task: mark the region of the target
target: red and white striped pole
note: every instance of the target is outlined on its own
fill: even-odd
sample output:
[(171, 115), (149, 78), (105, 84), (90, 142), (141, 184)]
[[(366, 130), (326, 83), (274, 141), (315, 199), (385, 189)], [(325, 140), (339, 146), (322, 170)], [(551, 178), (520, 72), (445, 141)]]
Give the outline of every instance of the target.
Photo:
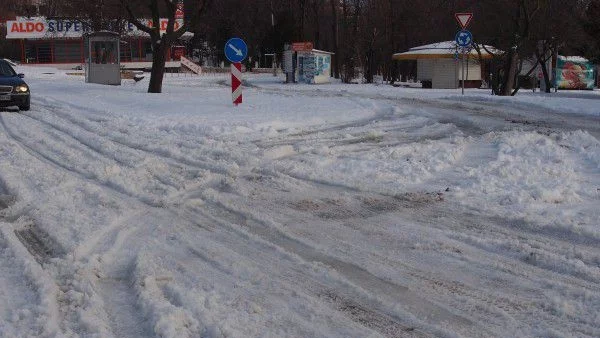
[(232, 96), (233, 104), (237, 106), (238, 104), (242, 103), (242, 78), (241, 63), (237, 62), (231, 64), (231, 74), (232, 92)]

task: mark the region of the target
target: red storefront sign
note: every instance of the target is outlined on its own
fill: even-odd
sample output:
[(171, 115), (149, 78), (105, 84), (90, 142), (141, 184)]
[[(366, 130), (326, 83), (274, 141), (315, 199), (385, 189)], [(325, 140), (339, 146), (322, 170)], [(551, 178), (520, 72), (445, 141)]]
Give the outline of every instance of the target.
[[(6, 21), (7, 27), (6, 39), (23, 39), (68, 38), (80, 38), (85, 32), (90, 31), (89, 25), (83, 21), (75, 20), (50, 20), (43, 18), (28, 19), (26, 18), (17, 18), (17, 20), (12, 20)], [(148, 36), (145, 32), (139, 31), (132, 23), (125, 23), (125, 29), (126, 35), (135, 36)], [(166, 32), (168, 24), (168, 19), (161, 18), (160, 25), (161, 34)], [(183, 23), (183, 19), (176, 19), (174, 26), (175, 31), (182, 27)], [(141, 22), (149, 27), (153, 26), (152, 20), (142, 19)]]
[(186, 50), (185, 46), (173, 46), (172, 49), (172, 55), (173, 59), (177, 61), (181, 60), (181, 56), (185, 56), (185, 50)]
[(313, 43), (311, 42), (296, 42), (292, 43), (292, 50), (296, 52), (311, 51), (313, 50)]
[(177, 4), (175, 16), (176, 19), (184, 19), (184, 5), (183, 1), (179, 1)]

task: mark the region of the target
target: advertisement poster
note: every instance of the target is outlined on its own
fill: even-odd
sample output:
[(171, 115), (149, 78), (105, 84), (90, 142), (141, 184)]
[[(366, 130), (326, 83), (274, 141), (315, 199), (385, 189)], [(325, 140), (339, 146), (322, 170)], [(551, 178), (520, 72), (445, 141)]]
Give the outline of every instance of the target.
[(556, 76), (557, 85), (559, 89), (586, 89), (590, 90), (594, 88), (595, 78), (594, 67), (592, 63), (582, 58), (573, 58), (559, 57), (557, 61)]

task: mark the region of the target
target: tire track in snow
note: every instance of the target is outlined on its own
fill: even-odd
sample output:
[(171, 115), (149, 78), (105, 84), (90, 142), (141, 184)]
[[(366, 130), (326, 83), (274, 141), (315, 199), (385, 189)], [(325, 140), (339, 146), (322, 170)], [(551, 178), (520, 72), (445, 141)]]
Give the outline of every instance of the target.
[[(453, 295), (444, 302), (484, 322), (491, 318), (513, 318), (513, 323), (519, 323), (519, 327), (528, 331), (535, 330), (535, 324), (530, 321), (531, 318), (543, 318), (546, 323), (554, 323), (553, 328), (558, 331), (568, 332), (578, 332), (584, 335), (595, 336), (600, 328), (588, 320), (581, 320), (560, 316), (544, 296), (539, 294), (532, 298), (521, 296), (514, 298), (508, 294), (491, 294), (486, 290), (481, 290), (456, 283), (451, 283), (442, 279), (427, 276), (430, 272), (406, 268), (406, 274), (418, 280), (410, 285), (429, 285), (430, 290), (447, 290), (441, 293)], [(560, 247), (568, 247), (573, 245), (568, 238), (564, 239), (562, 235), (553, 233), (535, 235), (531, 228), (525, 238), (521, 232), (523, 226), (508, 220), (503, 220), (510, 226), (503, 226), (496, 220), (478, 217), (474, 215), (457, 215), (450, 204), (431, 208), (430, 204), (422, 202), (420, 198), (413, 199), (410, 195), (405, 198), (391, 197), (380, 195), (385, 199), (393, 198), (396, 204), (407, 210), (400, 216), (418, 224), (442, 230), (449, 238), (453, 238), (453, 233), (472, 232), (486, 238), (497, 238), (492, 229), (514, 236), (517, 241), (530, 237), (534, 241), (539, 238), (548, 243), (548, 249), (552, 249), (554, 240), (561, 243)], [(482, 262), (476, 259), (472, 263), (488, 269), (490, 265), (499, 264), (516, 267), (510, 273), (516, 273), (515, 277), (529, 281), (534, 285), (540, 282), (530, 278), (528, 263), (511, 256), (498, 255), (494, 252), (480, 254), (487, 258)], [(545, 274), (548, 281), (556, 281), (556, 286), (565, 285), (574, 293), (581, 287), (597, 295), (599, 289), (588, 281), (567, 275), (557, 276), (555, 271), (549, 271)], [(312, 186), (319, 196), (323, 196), (325, 191), (331, 191), (343, 194), (353, 190), (345, 187), (300, 179), (304, 188)], [(277, 226), (254, 226), (251, 231), (258, 229), (268, 233), (262, 236), (288, 250), (289, 245), (281, 245), (282, 238), (278, 233)], [(237, 221), (233, 217), (231, 223), (248, 226), (247, 215), (255, 212), (234, 207), (229, 207), (230, 212), (240, 214)], [(284, 189), (272, 195), (272, 184), (266, 184), (262, 178), (261, 185), (269, 198), (277, 200), (279, 205), (283, 202), (277, 197), (286, 191), (285, 195), (297, 195), (288, 190)], [(430, 299), (438, 299), (440, 293), (437, 291), (428, 293)], [(473, 312), (473, 308), (465, 307), (465, 304), (478, 304), (480, 310)], [(500, 332), (507, 323), (499, 320), (496, 326)], [(285, 178), (293, 180), (290, 176), (271, 173), (276, 178)], [(593, 251), (594, 245), (587, 239), (588, 249)], [(450, 218), (441, 222), (439, 215), (446, 215)], [(480, 230), (488, 230), (493, 233), (481, 235)], [(344, 214), (350, 218), (353, 214), (346, 210)], [(285, 209), (277, 208), (277, 213), (285, 212)], [(307, 252), (304, 248), (292, 252)], [(370, 194), (356, 190), (356, 194)], [(487, 317), (480, 314), (485, 312), (489, 313)], [(448, 224), (452, 225), (450, 229), (444, 228)], [(236, 188), (231, 188), (226, 191), (236, 191)], [(537, 277), (540, 272), (538, 270), (533, 277)], [(498, 263), (487, 262), (488, 259)], [(262, 175), (270, 175), (262, 171)], [(259, 199), (261, 195), (252, 197)], [(565, 326), (571, 328), (564, 331)], [(364, 216), (369, 214), (357, 213)], [(288, 186), (298, 185), (294, 183)], [(454, 230), (455, 225), (459, 228)]]
[(3, 215), (2, 211), (10, 206), (14, 201), (14, 197), (8, 194), (8, 190), (5, 182), (3, 178), (0, 176), (0, 219), (2, 219)]
[[(440, 119), (439, 123), (445, 121), (455, 124), (468, 135), (479, 136), (498, 128), (489, 128), (488, 123), (495, 124), (502, 123), (504, 130), (535, 130), (543, 132), (550, 130), (561, 130), (568, 131), (585, 130), (595, 137), (600, 139), (600, 118), (596, 116), (572, 114), (565, 116), (563, 112), (553, 109), (525, 102), (504, 101), (494, 101), (492, 108), (485, 100), (481, 102), (481, 98), (474, 98), (470, 97), (464, 100), (459, 97), (424, 98), (420, 97), (397, 97), (393, 95), (382, 94), (352, 93), (345, 90), (337, 91), (330, 91), (321, 89), (304, 91), (300, 90), (263, 87), (259, 85), (254, 85), (259, 91), (297, 96), (297, 95), (327, 97), (344, 97), (349, 99), (358, 98), (377, 100), (388, 102), (394, 106), (401, 105), (412, 107), (427, 108), (446, 110), (451, 113), (453, 109), (468, 112), (468, 116), (452, 114), (453, 120)], [(486, 119), (487, 123), (474, 124), (464, 117), (470, 116)], [(525, 124), (513, 123), (510, 121), (527, 121), (532, 122)]]
[[(113, 135), (107, 131), (100, 131), (91, 127), (80, 119), (78, 119), (71, 115), (65, 113), (60, 107), (56, 107), (51, 104), (44, 105), (57, 116), (68, 122), (109, 141), (132, 150), (138, 151), (182, 165), (219, 174), (230, 175), (232, 174), (231, 170), (225, 166), (198, 159), (193, 159), (173, 154), (168, 150), (153, 148), (147, 143), (139, 142), (129, 142), (126, 138)], [(56, 102), (64, 106), (88, 111), (93, 110), (88, 107), (82, 107), (63, 101), (53, 99), (52, 101)], [(100, 110), (94, 110), (99, 113), (104, 113)], [(50, 102), (47, 98), (44, 100)], [(93, 122), (99, 122), (92, 119)]]
[[(127, 147), (102, 137), (100, 135), (88, 132), (93, 135), (91, 138), (80, 137), (78, 132), (69, 129), (62, 125), (46, 121), (34, 114), (25, 114), (25, 115), (59, 132), (66, 137), (72, 139), (76, 142), (79, 143), (99, 156), (107, 160), (109, 163), (113, 161), (130, 170), (136, 170), (136, 163), (140, 163), (145, 162), (147, 153), (138, 149)], [(151, 168), (147, 168), (148, 174), (163, 185), (175, 189), (179, 189), (182, 187), (176, 184), (154, 172)], [(106, 141), (119, 146), (116, 150), (112, 152), (106, 150), (104, 145)], [(179, 164), (168, 163), (173, 169), (173, 171), (182, 170), (187, 168)], [(118, 154), (121, 150), (125, 150), (126, 154)], [(96, 137), (98, 142), (94, 142), (90, 139)], [(94, 143), (103, 145), (98, 146)]]
[(47, 126), (59, 132), (63, 135), (70, 138), (84, 146), (92, 152), (109, 160), (115, 161), (120, 165), (128, 167), (132, 167), (132, 162), (143, 160), (136, 152), (129, 152), (120, 156), (116, 153), (106, 151), (103, 146), (95, 145), (101, 143), (102, 139), (94, 144), (91, 139), (80, 136), (79, 134), (70, 130), (63, 125), (47, 121), (40, 116), (39, 112), (22, 112), (21, 115), (26, 116)]
[[(251, 212), (238, 210), (225, 205), (214, 198), (204, 196), (211, 206), (195, 211), (213, 218), (222, 225), (228, 227), (235, 232), (241, 232), (229, 224), (240, 224), (248, 232), (275, 246), (300, 257), (307, 262), (323, 264), (335, 270), (351, 283), (368, 292), (373, 292), (377, 295), (386, 295), (390, 300), (402, 305), (408, 312), (420, 318), (428, 318), (433, 322), (451, 324), (455, 328), (468, 333), (473, 329), (471, 321), (434, 304), (418, 296), (405, 287), (380, 278), (358, 266), (321, 253), (311, 246), (290, 237), (271, 224), (265, 223), (259, 218), (255, 218)], [(314, 281), (308, 281), (309, 285), (302, 288), (306, 290), (322, 290), (313, 294), (318, 298), (326, 299), (341, 309), (346, 311), (349, 316), (363, 325), (367, 322), (371, 321), (371, 327), (384, 334), (394, 331), (394, 327), (402, 327), (404, 333), (416, 330), (410, 325), (404, 324), (402, 319), (388, 315), (385, 310), (373, 308), (374, 304), (358, 304), (351, 300), (357, 294), (344, 296)], [(290, 278), (290, 282), (303, 279), (300, 276)], [(216, 210), (222, 210), (216, 214), (210, 214)], [(415, 331), (425, 334), (422, 330)], [(356, 311), (352, 312), (353, 307)]]
[[(113, 272), (111, 276), (97, 280), (89, 279), (90, 275), (82, 274), (82, 267), (81, 262), (73, 261), (68, 257), (64, 257), (64, 253), (52, 239), (32, 222), (21, 220), (14, 231), (16, 237), (42, 267), (52, 266), (51, 273), (59, 290), (58, 299), (58, 311), (63, 332), (81, 334), (90, 328), (81, 328), (80, 311), (94, 311), (94, 297), (100, 296), (106, 300), (106, 314), (113, 329), (116, 337), (133, 337), (142, 334), (150, 337), (149, 329), (143, 327), (144, 319), (135, 307), (136, 295), (126, 277), (126, 272), (121, 271)], [(0, 125), (9, 137), (26, 152), (41, 161), (48, 164), (57, 169), (103, 188), (108, 189), (127, 200), (131, 200), (144, 203), (134, 196), (130, 196), (114, 189), (93, 179), (93, 175), (60, 163), (55, 159), (25, 142), (8, 128), (5, 119), (0, 115)], [(107, 334), (107, 330), (101, 322), (94, 330), (99, 330)], [(124, 318), (113, 316), (115, 309), (119, 309), (120, 314)], [(96, 292), (86, 287), (96, 285)], [(59, 260), (50, 260), (54, 258), (59, 258)], [(123, 230), (117, 229), (117, 233)]]
[(134, 199), (142, 203), (152, 207), (162, 207), (163, 203), (147, 196), (143, 196), (129, 191), (122, 186), (109, 181), (105, 181), (99, 180), (97, 173), (92, 172), (81, 169), (76, 166), (64, 164), (60, 159), (45, 151), (38, 146), (32, 145), (30, 140), (26, 141), (24, 137), (18, 135), (9, 128), (4, 118), (0, 115), (0, 124), (6, 132), (8, 136), (26, 152), (38, 160), (42, 162), (46, 163), (59, 170), (67, 173), (84, 181), (92, 183), (104, 189), (108, 189), (121, 196), (126, 196), (127, 199)]
[[(195, 215), (195, 219), (204, 217), (220, 225), (217, 230), (209, 235), (212, 243), (217, 243), (237, 254), (236, 263), (247, 265), (246, 261), (250, 261), (256, 266), (260, 266), (263, 273), (269, 275), (274, 282), (289, 290), (296, 290), (307, 294), (360, 325), (378, 332), (386, 337), (429, 337), (429, 334), (396, 316), (387, 314), (384, 310), (378, 309), (378, 306), (357, 293), (354, 287), (338, 285), (339, 281), (334, 285), (330, 281), (314, 276), (308, 267), (294, 262), (299, 258), (297, 251), (290, 250), (289, 246), (283, 246), (262, 236), (257, 240), (248, 234), (256, 235), (254, 231), (246, 232), (252, 221), (235, 214), (226, 208), (209, 203), (205, 208), (190, 210), (190, 214)], [(207, 254), (195, 248), (193, 242), (181, 244), (187, 246), (191, 255), (207, 263), (214, 271), (208, 274), (218, 280), (231, 278), (233, 271), (211, 255), (209, 249)], [(289, 260), (283, 260), (278, 256), (281, 248), (291, 256)], [(316, 261), (307, 260), (311, 265)], [(242, 224), (242, 229), (234, 226)], [(277, 267), (274, 271), (268, 267)], [(213, 276), (218, 273), (221, 277)], [(398, 290), (389, 290), (393, 292)]]
[[(504, 238), (507, 243), (523, 242), (528, 243), (539, 241), (547, 242), (548, 249), (557, 252), (566, 247), (572, 247), (572, 244), (559, 237), (555, 237), (514, 226), (512, 221), (467, 214), (457, 215), (451, 211), (453, 206), (438, 205), (430, 208), (421, 208), (416, 219), (414, 213), (403, 213), (403, 216), (415, 223), (434, 228), (474, 251), (462, 258), (474, 267), (489, 268), (489, 266), (502, 266), (497, 273), (508, 274), (507, 279), (518, 285), (537, 285), (541, 283), (548, 284), (547, 288), (562, 290), (566, 292), (585, 292), (589, 294), (590, 302), (600, 301), (600, 288), (597, 284), (581, 278), (542, 267), (532, 266), (521, 256), (512, 253), (481, 246), (471, 241), (465, 241), (461, 238), (470, 235), (478, 238), (498, 240)], [(554, 330), (565, 332), (578, 332), (583, 335), (594, 336), (600, 334), (600, 326), (592, 320), (574, 317), (568, 314), (562, 315), (553, 308), (552, 301), (541, 290), (519, 294), (507, 287), (492, 292), (463, 284), (441, 280), (424, 271), (419, 271), (407, 266), (406, 273), (416, 279), (415, 283), (432, 286), (434, 297), (445, 297), (444, 293), (457, 296), (459, 300), (467, 300), (456, 303), (457, 308), (463, 308), (465, 304), (481, 303), (474, 314), (475, 318), (484, 312), (490, 312), (488, 318), (499, 318), (503, 315), (509, 316), (520, 329), (532, 330), (538, 322), (531, 322), (532, 318), (542, 318), (544, 323), (551, 323)], [(439, 215), (444, 215), (444, 221), (440, 222)], [(589, 249), (597, 251), (592, 245)], [(474, 310), (465, 309), (466, 313)], [(403, 265), (401, 261), (394, 263)], [(456, 236), (461, 233), (465, 236)]]
[(0, 272), (0, 321), (0, 334), (4, 337), (45, 337), (56, 336), (58, 332), (59, 319), (57, 315), (58, 311), (58, 306), (54, 298), (57, 291), (55, 286), (38, 264), (28, 257), (28, 253), (16, 237), (10, 224), (3, 223), (0, 219)]
[[(7, 194), (7, 189), (4, 181), (0, 176), (0, 272), (0, 325), (0, 333), (9, 336), (49, 336), (57, 334), (59, 322), (57, 315), (58, 306), (54, 298), (56, 287), (47, 277), (44, 271), (31, 262), (26, 253), (30, 253), (40, 266), (49, 259), (50, 253), (42, 249), (37, 255), (33, 247), (31, 239), (22, 238), (24, 232), (14, 227), (32, 227), (33, 223), (26, 223), (22, 220), (11, 223), (5, 223), (4, 211), (14, 202), (14, 197)], [(31, 233), (34, 242), (39, 244), (41, 249), (45, 247), (45, 243), (36, 237), (36, 233)], [(41, 322), (40, 317), (46, 320)]]
[[(130, 268), (112, 268), (100, 275), (98, 280), (80, 280), (74, 275), (78, 272), (63, 267), (57, 279), (62, 292), (66, 294), (72, 292), (69, 287), (74, 279), (79, 283), (92, 283), (95, 287), (97, 295), (104, 299), (104, 306), (109, 323), (115, 336), (130, 337), (143, 335), (150, 336), (152, 331), (144, 326), (146, 320), (135, 306), (137, 296), (131, 285)], [(0, 122), (10, 137), (30, 154), (44, 162), (48, 162), (59, 169), (84, 179), (88, 179), (101, 186), (106, 187), (94, 179), (94, 175), (81, 170), (73, 170), (74, 166), (65, 165), (37, 148), (26, 143), (24, 139), (9, 129), (6, 121), (2, 120)], [(21, 236), (25, 245), (29, 242), (28, 248), (34, 256), (44, 263), (48, 261), (50, 257), (43, 255), (47, 251), (43, 242), (37, 240), (37, 237), (32, 236), (33, 232), (24, 229)], [(67, 331), (78, 331), (77, 317), (73, 311), (73, 302), (78, 303), (78, 299), (68, 299), (61, 301), (61, 315)], [(116, 233), (116, 239), (130, 236), (121, 234), (132, 231), (130, 229), (124, 229), (121, 225), (113, 229)], [(64, 130), (53, 128), (63, 133), (68, 137), (72, 136)], [(109, 268), (112, 263), (105, 263)], [(49, 128), (54, 126), (45, 123)], [(87, 252), (85, 256), (89, 256), (91, 252)], [(74, 138), (73, 141), (82, 141)], [(116, 243), (115, 248), (120, 247)], [(78, 289), (75, 294), (79, 293)]]
[[(60, 246), (51, 236), (40, 229), (32, 220), (22, 219), (10, 219), (18, 224), (14, 229), (15, 235), (36, 261), (41, 265), (48, 263), (50, 259), (63, 256), (64, 252)], [(6, 185), (0, 177), (0, 217), (3, 213), (2, 210), (6, 208), (15, 201), (15, 197), (6, 194)], [(3, 114), (0, 114), (0, 124), (3, 128), (8, 136), (15, 140), (11, 132), (6, 126), (4, 119)]]

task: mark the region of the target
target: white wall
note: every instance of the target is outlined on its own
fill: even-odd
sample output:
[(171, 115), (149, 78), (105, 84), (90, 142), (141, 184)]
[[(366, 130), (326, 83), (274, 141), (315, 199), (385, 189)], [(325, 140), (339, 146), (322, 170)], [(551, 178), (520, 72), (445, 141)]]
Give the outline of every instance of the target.
[(458, 87), (458, 69), (456, 61), (453, 59), (434, 59), (434, 66), (433, 70), (434, 72), (432, 82), (432, 87), (435, 89), (453, 89)]
[[(471, 80), (475, 80), (477, 81), (482, 80), (481, 73), (481, 68), (479, 62), (475, 60), (471, 59), (467, 63), (465, 59), (465, 73), (464, 77), (467, 81)], [(459, 74), (458, 73), (458, 77), (461, 81), (463, 79), (462, 70), (462, 60), (459, 59), (459, 61), (457, 65)]]
[(418, 59), (417, 62), (417, 80), (421, 81), (425, 80), (430, 82), (433, 78), (435, 59)]
[[(433, 88), (447, 89), (458, 88), (458, 81), (463, 79), (462, 68), (462, 61), (460, 58), (458, 61), (453, 58), (440, 58), (436, 59), (421, 59), (417, 60), (417, 80), (422, 81), (432, 81)], [(478, 81), (482, 80), (480, 63), (476, 60), (470, 59), (465, 65), (465, 71), (464, 78), (467, 80)]]

